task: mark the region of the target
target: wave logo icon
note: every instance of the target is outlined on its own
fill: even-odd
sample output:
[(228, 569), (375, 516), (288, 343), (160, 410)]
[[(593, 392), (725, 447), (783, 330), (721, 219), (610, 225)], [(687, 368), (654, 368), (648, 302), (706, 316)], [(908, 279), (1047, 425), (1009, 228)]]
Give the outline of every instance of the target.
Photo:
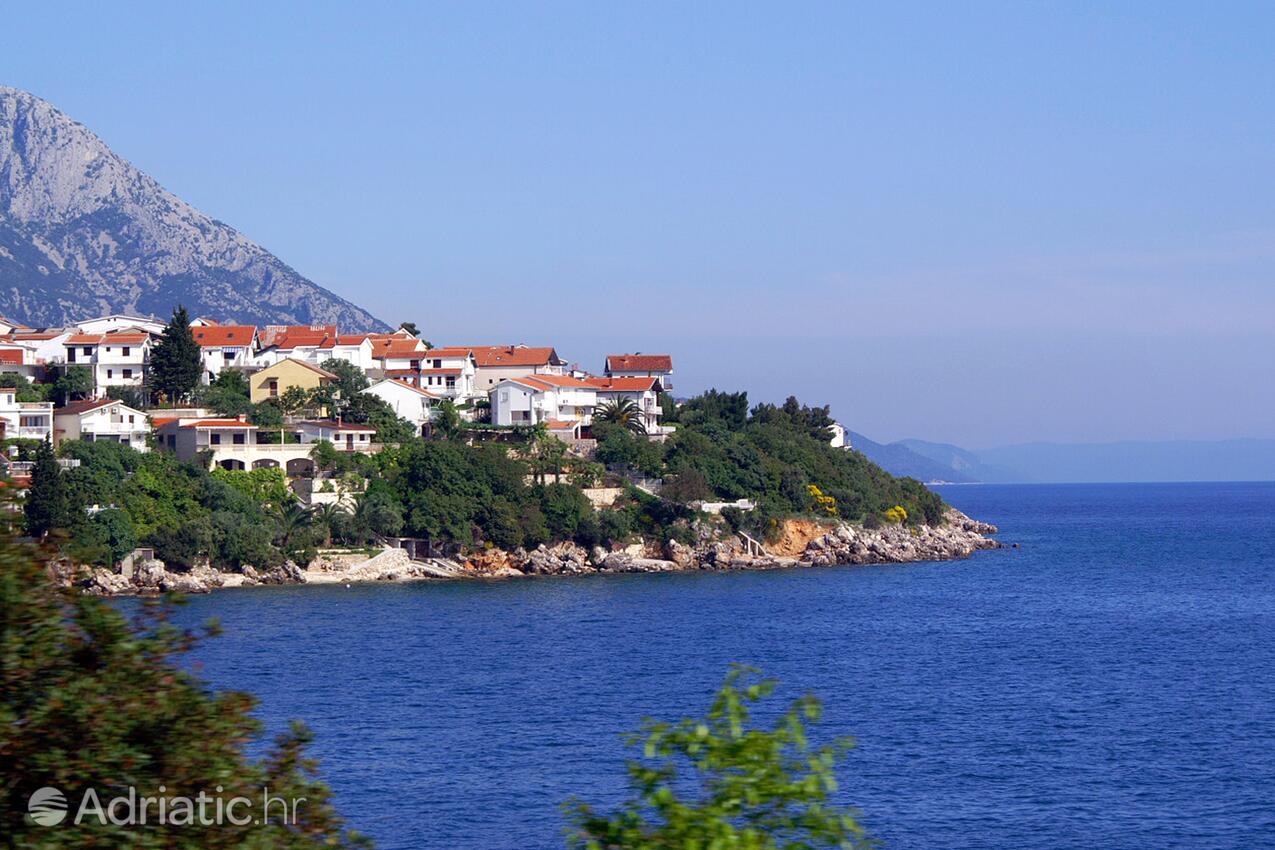
[(31, 795), (28, 802), (28, 811), (32, 821), (41, 826), (56, 826), (64, 820), (67, 814), (67, 801), (65, 795), (58, 789), (50, 787), (42, 787)]

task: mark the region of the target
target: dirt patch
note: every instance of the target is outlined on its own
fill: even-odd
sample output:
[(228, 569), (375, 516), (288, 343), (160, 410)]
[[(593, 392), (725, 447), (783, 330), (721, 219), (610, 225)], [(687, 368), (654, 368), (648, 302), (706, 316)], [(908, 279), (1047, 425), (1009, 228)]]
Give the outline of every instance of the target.
[(797, 557), (804, 553), (808, 545), (811, 541), (828, 533), (831, 527), (809, 519), (789, 519), (784, 521), (780, 536), (776, 542), (766, 544), (765, 549), (770, 554), (786, 557)]

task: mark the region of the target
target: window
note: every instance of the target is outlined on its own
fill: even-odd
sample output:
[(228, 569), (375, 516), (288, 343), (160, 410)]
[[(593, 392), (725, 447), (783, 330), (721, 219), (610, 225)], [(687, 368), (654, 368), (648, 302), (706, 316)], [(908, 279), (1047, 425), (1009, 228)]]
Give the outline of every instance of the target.
[(413, 370), (420, 370), (420, 360), (411, 360), (410, 363), (410, 368)]
[(175, 449), (176, 443), (176, 438), (174, 434), (169, 434), (166, 439), (169, 449)]
[(221, 440), (221, 435), (217, 433), (212, 433), (209, 437), (210, 444), (215, 445), (219, 445)]
[(135, 416), (133, 415), (128, 415), (128, 420), (127, 420), (129, 424), (134, 424), (135, 422)]
[(442, 368), (442, 359), (436, 359), (432, 362), (434, 362), (434, 369), (438, 369)]
[(271, 379), (268, 384), (268, 392), (270, 397), (276, 397), (279, 395), (278, 388), (278, 379)]
[(113, 378), (113, 370), (109, 369), (108, 369), (106, 374), (108, 379)]
[(92, 356), (92, 346), (84, 346), (82, 349), (82, 354), (86, 356)]
[[(122, 355), (126, 357), (130, 355), (130, 347), (122, 347)], [(109, 352), (109, 347), (108, 350)]]
[(133, 369), (122, 369), (122, 377), (126, 379), (131, 379), (133, 376)]
[(237, 445), (241, 445), (245, 443), (245, 437), (243, 433), (235, 433), (232, 438), (232, 442)]
[(446, 378), (446, 387), (449, 389), (454, 389), (456, 385), (456, 381), (455, 377), (450, 376)]

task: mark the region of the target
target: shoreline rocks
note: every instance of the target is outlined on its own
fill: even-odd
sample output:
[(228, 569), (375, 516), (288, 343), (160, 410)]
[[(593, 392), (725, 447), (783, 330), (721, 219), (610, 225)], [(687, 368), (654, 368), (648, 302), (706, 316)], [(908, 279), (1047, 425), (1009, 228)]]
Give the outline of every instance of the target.
[[(99, 567), (76, 576), (65, 562), (51, 568), (65, 583), (77, 585), (86, 593), (101, 596), (145, 595), (169, 592), (201, 593), (224, 587), (245, 587), (263, 585), (361, 583), (434, 579), (469, 580), (539, 576), (576, 576), (607, 573), (652, 573), (690, 571), (764, 570), (785, 568), (943, 561), (967, 558), (977, 551), (1000, 548), (1002, 544), (988, 536), (998, 532), (996, 526), (976, 520), (950, 508), (941, 527), (910, 527), (894, 525), (873, 529), (846, 524), (813, 527), (810, 520), (792, 520), (803, 525), (797, 535), (786, 533), (777, 548), (782, 552), (749, 553), (738, 536), (722, 540), (701, 539), (693, 546), (671, 539), (661, 544), (636, 544), (614, 551), (595, 546), (591, 552), (570, 541), (528, 551), (489, 549), (472, 554), (462, 564), (425, 564), (410, 560), (403, 549), (387, 548), (369, 557), (354, 553), (320, 556), (304, 570), (290, 562), (268, 569), (244, 565), (239, 573), (222, 573), (204, 564), (185, 572), (170, 572), (162, 562), (152, 558), (137, 565), (129, 576)], [(806, 543), (803, 550), (794, 555), (793, 539)]]

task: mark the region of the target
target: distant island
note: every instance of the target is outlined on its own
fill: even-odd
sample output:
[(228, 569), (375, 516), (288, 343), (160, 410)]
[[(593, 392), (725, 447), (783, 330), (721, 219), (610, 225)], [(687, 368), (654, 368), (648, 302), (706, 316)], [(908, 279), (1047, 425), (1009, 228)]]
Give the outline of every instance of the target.
[(1266, 481), (1275, 480), (1275, 439), (1239, 439), (1215, 441), (1135, 441), (1100, 443), (1027, 443), (974, 451), (952, 445), (911, 439), (885, 444), (876, 442), (861, 434), (851, 433), (855, 447), (892, 474), (908, 476), (932, 483), (1081, 483)]

